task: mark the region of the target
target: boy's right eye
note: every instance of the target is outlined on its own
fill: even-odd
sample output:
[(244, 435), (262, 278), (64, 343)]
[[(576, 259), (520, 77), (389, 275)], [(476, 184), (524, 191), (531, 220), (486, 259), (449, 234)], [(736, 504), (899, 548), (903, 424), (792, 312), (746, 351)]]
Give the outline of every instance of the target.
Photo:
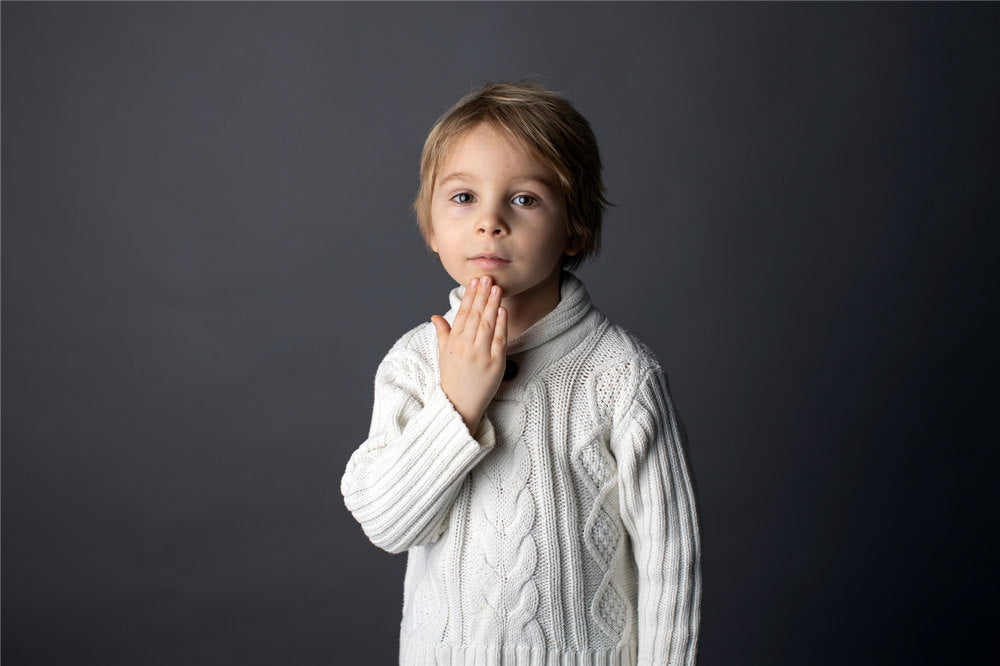
[(467, 204), (473, 202), (473, 197), (470, 193), (466, 192), (461, 192), (450, 198), (457, 203), (462, 204)]

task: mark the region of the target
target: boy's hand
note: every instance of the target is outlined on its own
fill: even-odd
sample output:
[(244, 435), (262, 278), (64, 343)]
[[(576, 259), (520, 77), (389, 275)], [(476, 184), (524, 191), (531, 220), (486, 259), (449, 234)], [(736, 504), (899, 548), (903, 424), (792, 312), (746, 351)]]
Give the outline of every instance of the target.
[(441, 386), (447, 396), (464, 420), (470, 432), (475, 434), (483, 414), (498, 389), (505, 370), (507, 337), (507, 314), (505, 309), (500, 307), (502, 289), (488, 277), (472, 279), (467, 287), (458, 311), (451, 327), (443, 317), (434, 315), (431, 319), (436, 329), (438, 339)]

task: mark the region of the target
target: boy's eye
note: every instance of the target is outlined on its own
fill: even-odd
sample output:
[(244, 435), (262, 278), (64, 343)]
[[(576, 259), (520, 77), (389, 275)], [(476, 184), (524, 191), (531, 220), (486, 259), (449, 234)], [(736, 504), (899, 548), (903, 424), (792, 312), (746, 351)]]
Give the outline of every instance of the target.
[(529, 195), (524, 194), (520, 194), (515, 196), (512, 201), (514, 205), (524, 207), (531, 206), (537, 203), (537, 200), (533, 197)]
[(465, 204), (470, 203), (474, 200), (471, 194), (467, 192), (461, 192), (451, 198), (454, 202), (461, 204)]

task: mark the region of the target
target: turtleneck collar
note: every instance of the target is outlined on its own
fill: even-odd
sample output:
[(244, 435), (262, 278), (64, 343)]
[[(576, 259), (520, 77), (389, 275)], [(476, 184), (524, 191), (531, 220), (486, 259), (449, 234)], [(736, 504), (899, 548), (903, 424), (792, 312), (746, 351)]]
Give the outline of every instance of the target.
[[(563, 271), (560, 280), (560, 301), (554, 309), (540, 319), (515, 339), (509, 341), (507, 351), (508, 356), (525, 352), (546, 343), (571, 328), (586, 316), (591, 309), (590, 299), (582, 282), (571, 273)], [(465, 292), (465, 285), (454, 288), (449, 294), (451, 308), (444, 318), (451, 324)]]

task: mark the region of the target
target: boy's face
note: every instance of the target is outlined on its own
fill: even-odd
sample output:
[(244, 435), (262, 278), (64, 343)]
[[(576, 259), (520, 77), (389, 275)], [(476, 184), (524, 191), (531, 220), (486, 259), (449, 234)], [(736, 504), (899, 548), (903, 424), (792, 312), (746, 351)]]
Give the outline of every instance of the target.
[(558, 302), (558, 281), (563, 255), (578, 252), (569, 241), (566, 206), (555, 172), (493, 126), (483, 123), (458, 136), (440, 163), (432, 193), (430, 246), (439, 255), (445, 269), (456, 282), (467, 285), (471, 278), (488, 275), (504, 289), (504, 299), (529, 298), (536, 294), (550, 295), (553, 288)]

